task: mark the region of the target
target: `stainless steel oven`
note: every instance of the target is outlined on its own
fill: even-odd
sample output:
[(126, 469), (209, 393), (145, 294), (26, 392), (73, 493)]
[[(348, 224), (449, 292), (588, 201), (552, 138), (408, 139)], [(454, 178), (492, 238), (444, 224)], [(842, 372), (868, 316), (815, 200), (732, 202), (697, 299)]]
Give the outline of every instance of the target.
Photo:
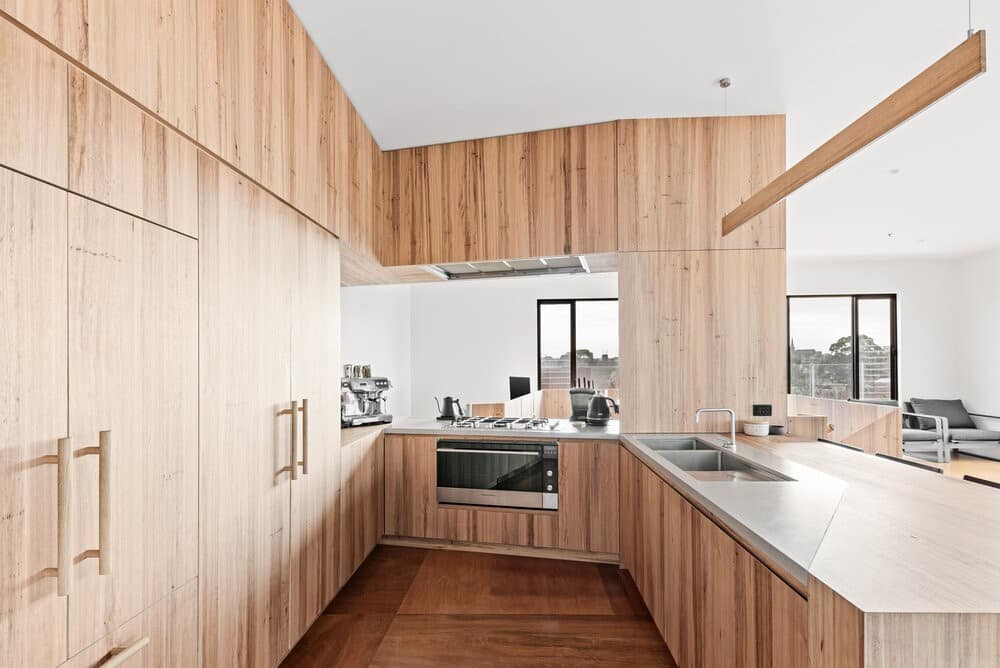
[(437, 499), (439, 503), (446, 503), (554, 510), (558, 508), (558, 444), (554, 442), (439, 440), (437, 444)]

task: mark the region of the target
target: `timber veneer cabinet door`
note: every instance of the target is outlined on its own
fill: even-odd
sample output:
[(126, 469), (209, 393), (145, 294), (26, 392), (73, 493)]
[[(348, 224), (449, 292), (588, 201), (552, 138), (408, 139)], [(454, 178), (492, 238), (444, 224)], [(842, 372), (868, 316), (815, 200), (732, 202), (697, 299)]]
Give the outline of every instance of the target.
[(559, 444), (559, 503), (560, 509), (559, 532), (559, 547), (563, 549), (608, 554), (619, 554), (619, 443), (615, 441), (571, 441), (561, 440)]
[(67, 227), (67, 193), (0, 167), (0, 305), (0, 467), (0, 572), (4, 581), (0, 589), (0, 667), (53, 666), (66, 658), (67, 599), (57, 595), (57, 466), (53, 463), (59, 438), (67, 436), (67, 312), (66, 305)]
[[(72, 590), (69, 596), (69, 655), (74, 655), (197, 576), (197, 374), (197, 241), (81, 198), (69, 195), (69, 431), (73, 446), (72, 555), (100, 549), (100, 559), (86, 558), (74, 564)], [(96, 445), (101, 431), (110, 431), (110, 458), (81, 456)], [(101, 477), (107, 475), (109, 533), (101, 530)]]
[(73, 59), (83, 64), (183, 132), (193, 135), (195, 131), (197, 81), (196, 52), (193, 46), (196, 39), (196, 4), (201, 0), (0, 0), (0, 7)]
[(0, 17), (0, 119), (0, 163), (22, 172), (64, 187), (67, 181), (67, 139), (65, 130), (68, 112), (67, 95), (67, 64), (62, 59), (5, 19)]
[(290, 415), (278, 415), (291, 406), (292, 288), (298, 275), (294, 263), (298, 241), (298, 215), (236, 173), (202, 153), (199, 166), (200, 186), (200, 522), (199, 565), (201, 653), (203, 666), (275, 666), (290, 647), (289, 623), (291, 474), (290, 465)]
[(618, 238), (620, 251), (654, 251), (773, 248), (785, 248), (785, 210), (783, 202), (775, 205), (740, 229), (724, 238), (721, 233), (722, 217), (785, 170), (785, 119), (783, 115), (763, 116), (618, 120), (617, 176)]
[(384, 499), (385, 467), (384, 437), (381, 432), (377, 432), (341, 447), (341, 472), (340, 529), (338, 589), (346, 583), (374, 548), (385, 531)]
[(340, 287), (339, 242), (332, 234), (303, 218), (298, 219), (298, 273), (293, 300), (291, 340), (291, 379), (292, 397), (299, 402), (299, 457), (302, 462), (298, 476), (291, 484), (290, 529), (291, 533), (290, 578), (291, 642), (297, 642), (338, 590), (341, 486), (340, 409)]

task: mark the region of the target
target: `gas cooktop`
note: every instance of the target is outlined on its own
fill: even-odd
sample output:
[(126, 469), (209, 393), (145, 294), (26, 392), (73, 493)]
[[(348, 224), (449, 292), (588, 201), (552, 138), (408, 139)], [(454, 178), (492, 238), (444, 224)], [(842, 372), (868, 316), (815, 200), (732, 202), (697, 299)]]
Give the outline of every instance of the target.
[(459, 429), (495, 429), (545, 431), (552, 431), (559, 425), (559, 421), (545, 418), (483, 417), (468, 416), (456, 418), (449, 427)]

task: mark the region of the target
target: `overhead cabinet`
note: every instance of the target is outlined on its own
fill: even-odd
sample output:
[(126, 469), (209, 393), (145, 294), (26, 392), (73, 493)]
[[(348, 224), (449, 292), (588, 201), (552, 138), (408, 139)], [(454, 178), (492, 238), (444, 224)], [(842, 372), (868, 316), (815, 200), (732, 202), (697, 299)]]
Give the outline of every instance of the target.
[(757, 216), (745, 228), (723, 238), (719, 221), (727, 213), (785, 169), (785, 117), (781, 115), (759, 116), (646, 119), (618, 121), (617, 178), (618, 249), (624, 252), (728, 249), (785, 248), (785, 210), (783, 203)]
[(0, 224), (5, 273), (2, 304), (4, 336), (0, 364), (6, 371), (0, 414), (13, 480), (0, 498), (4, 572), (13, 586), (3, 588), (5, 623), (0, 637), (0, 657), (15, 659), (11, 665), (55, 665), (99, 641), (106, 641), (124, 623), (165, 600), (197, 577), (197, 247), (193, 240), (8, 171), (0, 169)]
[(386, 154), (388, 220), (379, 233), (379, 258), (384, 265), (412, 265), (604, 252), (617, 250), (617, 229), (615, 217), (615, 123), (598, 124), (393, 151)]
[(201, 393), (200, 582), (201, 646), (204, 665), (276, 665), (312, 623), (330, 597), (337, 570), (339, 479), (339, 257), (338, 240), (236, 173), (204, 154), (200, 161), (200, 309)]

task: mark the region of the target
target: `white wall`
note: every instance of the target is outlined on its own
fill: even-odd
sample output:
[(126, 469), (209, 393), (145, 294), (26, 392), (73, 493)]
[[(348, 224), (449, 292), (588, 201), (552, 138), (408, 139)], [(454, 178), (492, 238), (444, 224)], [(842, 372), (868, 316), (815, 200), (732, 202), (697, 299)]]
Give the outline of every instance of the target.
[(341, 292), (342, 300), (342, 359), (344, 363), (373, 364), (373, 375), (387, 376), (394, 385), (389, 394), (389, 409), (396, 416), (404, 417), (412, 415), (411, 400), (412, 377), (411, 352), (411, 310), (410, 287), (406, 285), (368, 286), (343, 288)]
[(537, 359), (537, 299), (617, 297), (617, 273), (603, 273), (536, 277), (470, 280), (412, 285), (412, 405), (414, 415), (432, 415), (435, 409), (433, 396), (456, 396), (462, 403), (502, 401), (509, 397), (508, 377), (512, 375), (532, 377), (532, 389), (536, 389)]
[[(897, 332), (899, 381), (899, 397), (907, 399), (914, 397), (952, 398), (964, 396), (963, 380), (976, 367), (962, 366), (958, 350), (967, 345), (959, 336), (956, 322), (961, 322), (967, 312), (956, 303), (956, 288), (961, 291), (957, 270), (962, 266), (962, 260), (936, 258), (918, 259), (849, 259), (790, 257), (788, 263), (788, 294), (897, 293)], [(994, 268), (993, 286), (997, 285), (997, 274)]]
[(955, 325), (956, 334), (960, 345), (958, 363), (961, 374), (962, 396), (970, 412), (1000, 416), (1000, 307), (1000, 249), (995, 248), (967, 257), (956, 263), (958, 280), (957, 301), (958, 315)]

